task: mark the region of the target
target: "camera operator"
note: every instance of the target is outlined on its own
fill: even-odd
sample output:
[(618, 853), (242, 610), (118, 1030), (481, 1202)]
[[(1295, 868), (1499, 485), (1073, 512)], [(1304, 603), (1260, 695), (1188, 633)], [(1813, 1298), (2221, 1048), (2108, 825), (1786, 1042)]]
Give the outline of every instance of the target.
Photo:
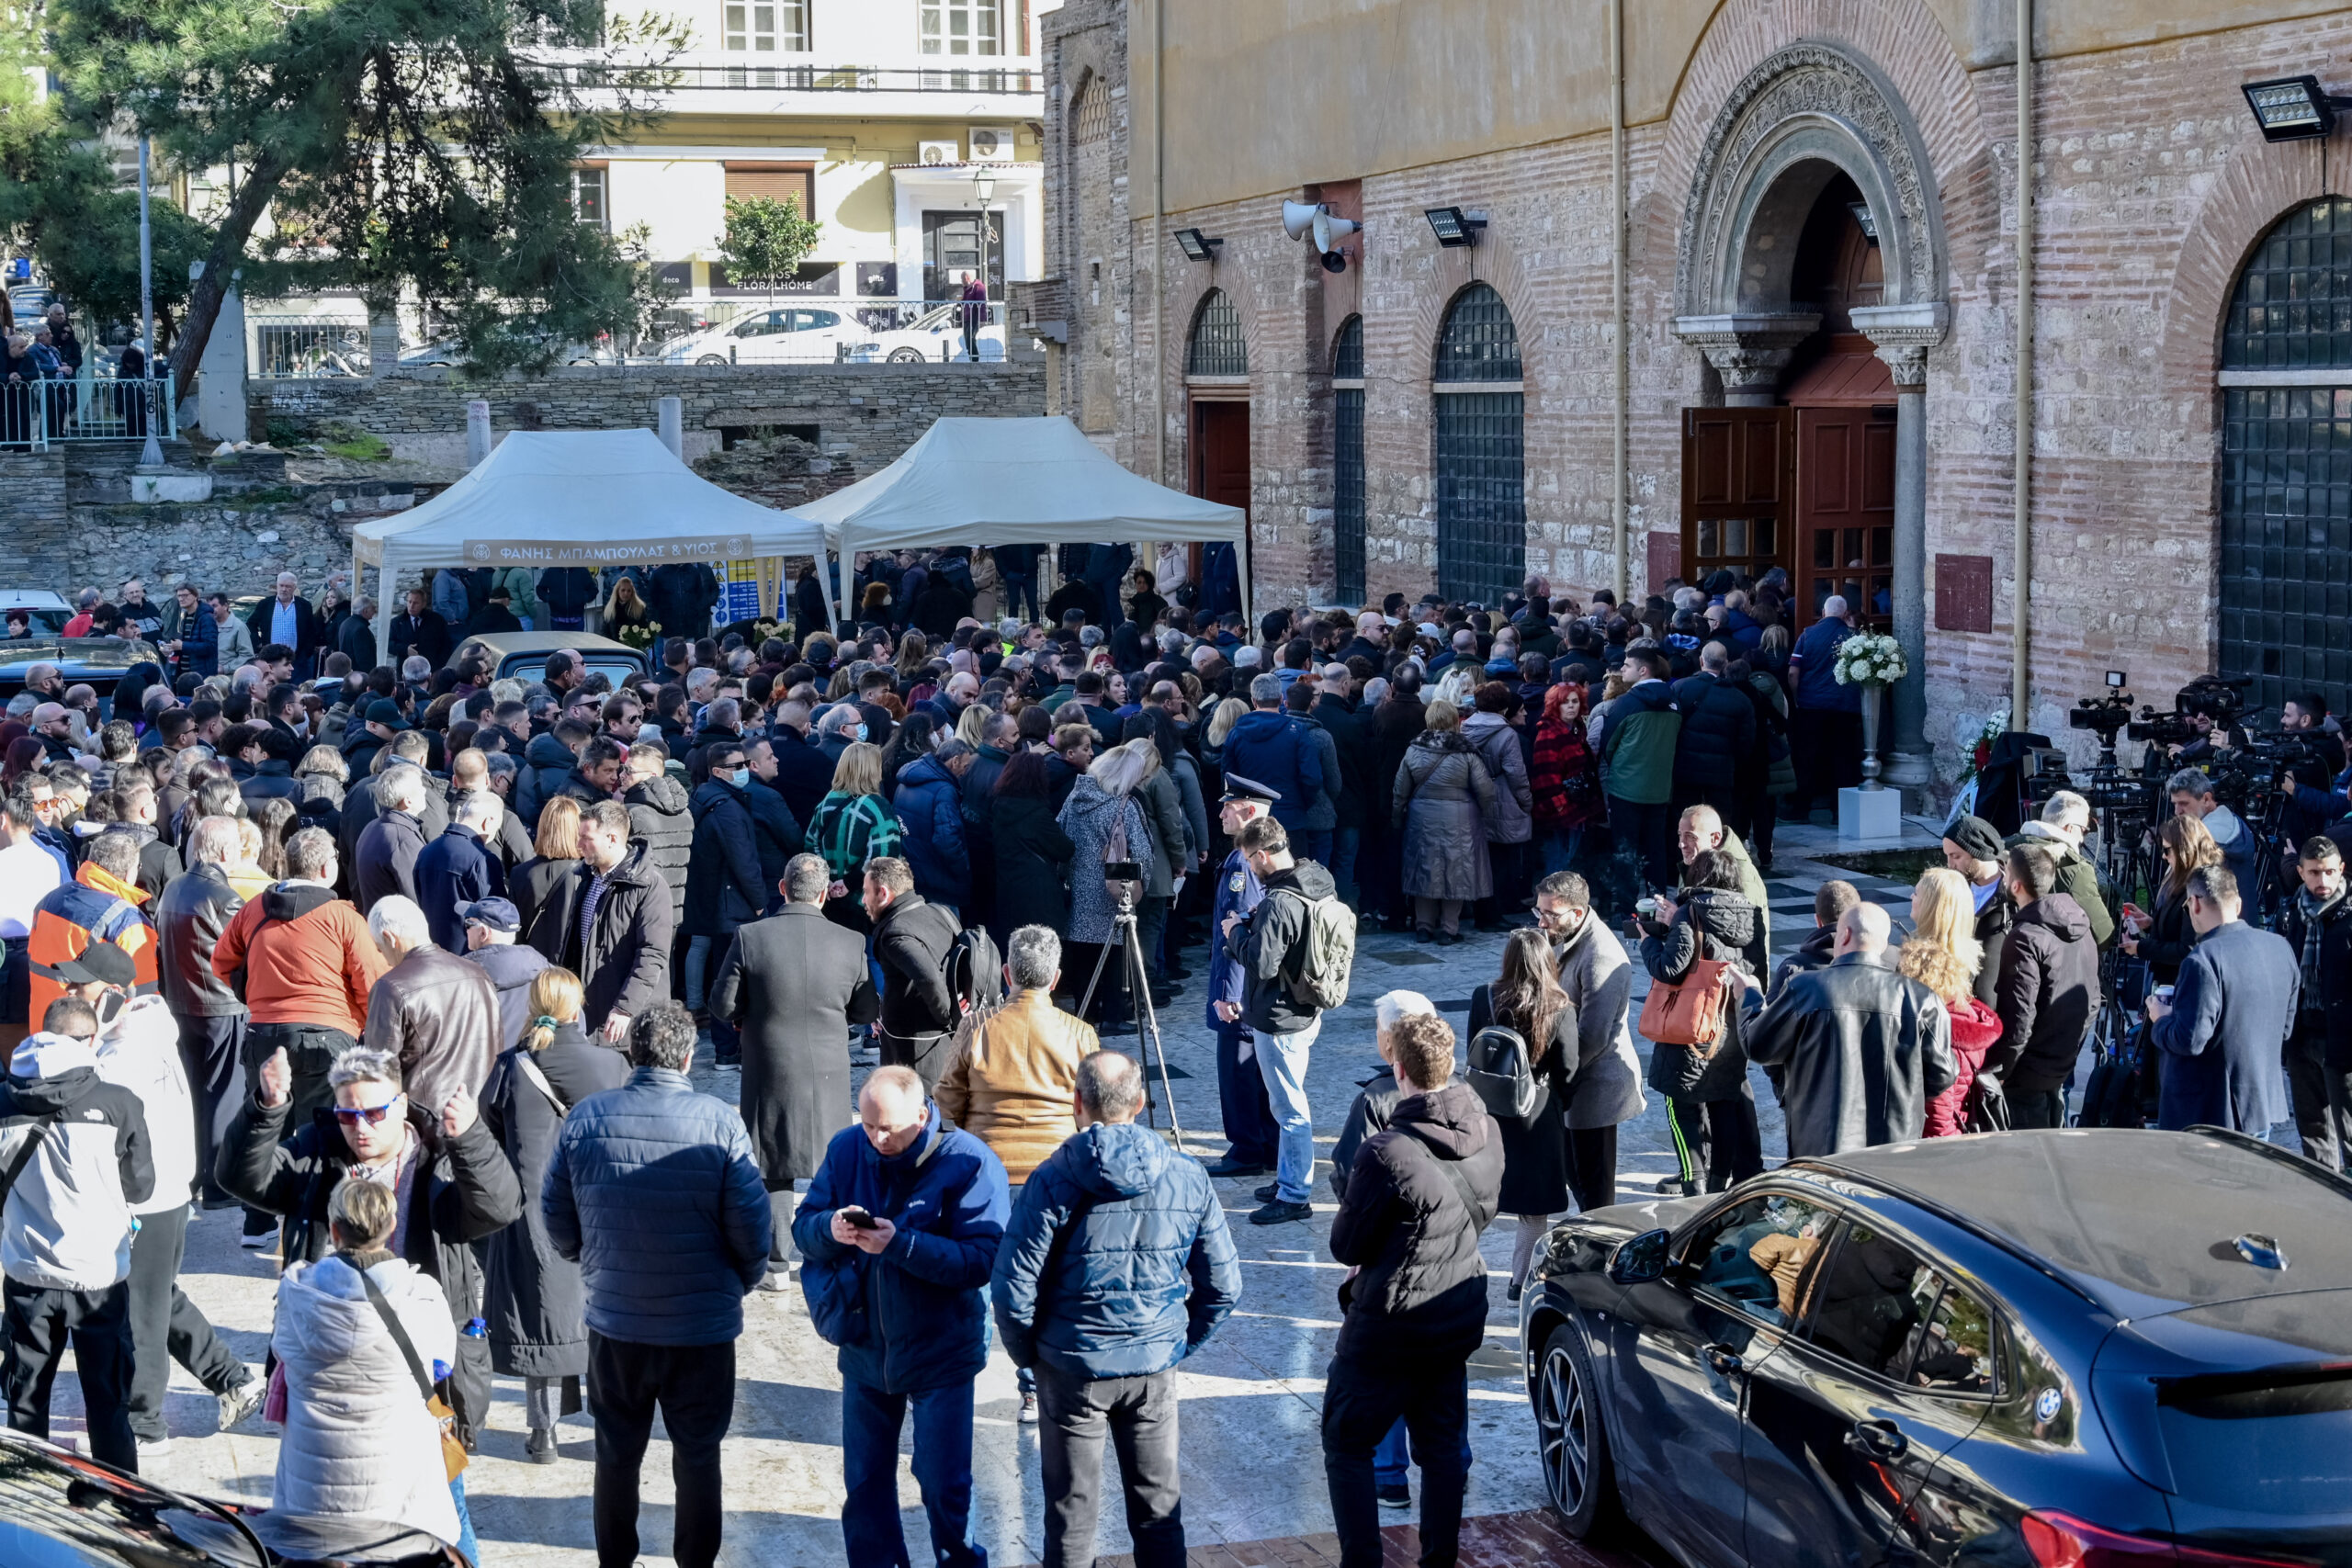
[(2232, 874), (2234, 886), (2251, 888), (2257, 885), (2262, 848), (2253, 829), (2215, 797), (2213, 781), (2196, 768), (2182, 768), (2166, 781), (2165, 788), (2176, 812), (2200, 821), (2222, 856), (2223, 863)]
[(2248, 734), (2238, 719), (2242, 682), (2233, 684), (2210, 676), (2199, 678), (2176, 694), (2176, 705), (2192, 737), (2176, 746), (2172, 756), (2183, 766), (2207, 767), (2228, 752), (2244, 749), (2248, 743)]
[[(2341, 1075), (2330, 1071), (2327, 1059), (2329, 968), (2331, 960), (2340, 968), (2352, 943), (2352, 900), (2346, 897), (2344, 857), (2336, 843), (2322, 835), (2304, 841), (2297, 865), (2301, 886), (2286, 901), (2278, 932), (2296, 953), (2301, 977), (2300, 1006), (2284, 1050), (2284, 1068), (2294, 1118), (2305, 1157), (2331, 1170), (2340, 1168), (2344, 1151), (2352, 1145), (2352, 1122), (2346, 1119)], [(2338, 974), (2335, 988), (2343, 989), (2345, 977)]]
[(2326, 762), (2330, 773), (2340, 773), (2346, 763), (2343, 735), (2331, 726), (2328, 703), (2323, 694), (2308, 693), (2289, 699), (2283, 704), (2279, 727), (2282, 733), (2293, 733), (2310, 740)]

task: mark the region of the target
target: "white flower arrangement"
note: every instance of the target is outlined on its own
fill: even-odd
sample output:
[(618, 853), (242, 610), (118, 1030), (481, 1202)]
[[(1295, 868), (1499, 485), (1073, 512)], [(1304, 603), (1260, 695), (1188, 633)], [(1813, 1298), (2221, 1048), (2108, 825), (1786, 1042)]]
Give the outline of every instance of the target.
[(1833, 669), (1834, 679), (1840, 684), (1885, 684), (1903, 679), (1908, 672), (1907, 662), (1900, 644), (1890, 635), (1865, 631), (1857, 633), (1838, 645)]

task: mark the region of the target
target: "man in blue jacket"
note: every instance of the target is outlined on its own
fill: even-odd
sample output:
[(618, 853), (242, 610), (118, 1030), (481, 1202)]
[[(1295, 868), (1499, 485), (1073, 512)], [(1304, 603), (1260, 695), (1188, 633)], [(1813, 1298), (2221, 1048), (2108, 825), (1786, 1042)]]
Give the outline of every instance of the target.
[(1318, 750), (1307, 725), (1283, 713), (1284, 689), (1277, 676), (1263, 673), (1251, 680), (1250, 690), (1253, 711), (1237, 722), (1228, 738), (1225, 755), (1226, 768), (1259, 781), (1276, 795), (1271, 815), (1294, 835), (1306, 831), (1304, 823), (1328, 785), (1335, 791), (1340, 781), (1324, 779)]
[(588, 1404), (597, 1429), (594, 1527), (601, 1568), (628, 1568), (638, 1560), (639, 1475), (658, 1404), (671, 1445), (676, 1499), (673, 1557), (680, 1568), (712, 1568), (722, 1540), (720, 1448), (730, 1424), (735, 1387), (735, 1342), (742, 1332), (741, 1299), (766, 1275), (773, 1232), (770, 1205), (743, 1122), (733, 1107), (692, 1090), (687, 1077), (697, 1032), (691, 1015), (672, 1003), (639, 1014), (630, 1027), (631, 1075), (623, 1087), (582, 1099), (566, 1117), (542, 1187), (542, 1216), (557, 1253), (581, 1265), (589, 1344)]
[(1024, 1182), (990, 1282), (996, 1322), (1015, 1364), (1035, 1369), (1040, 1405), (1040, 1465), (1046, 1506), (1045, 1562), (1091, 1562), (1101, 1500), (1103, 1437), (1114, 1433), (1136, 1568), (1181, 1568), (1186, 1559), (1179, 1483), (1176, 1364), (1200, 1347), (1237, 1303), (1242, 1280), (1222, 1207), (1200, 1165), (1133, 1121), (1145, 1100), (1145, 1081), (1134, 1058), (1098, 1051), (1080, 1061), (1075, 1085), (1078, 1129)]
[[(1208, 1022), (1216, 1032), (1218, 1086), (1223, 1125), (1229, 1147), (1206, 1171), (1214, 1178), (1247, 1178), (1271, 1173), (1277, 1158), (1279, 1134), (1247, 1021), (1248, 977), (1243, 965), (1229, 953), (1224, 942), (1213, 938), (1209, 944)], [(1221, 934), (1229, 915), (1247, 922), (1265, 893), (1247, 854), (1236, 847), (1219, 870), (1209, 930)], [(1279, 799), (1276, 791), (1227, 769), (1219, 820), (1229, 841), (1236, 840), (1250, 824), (1267, 815)]]
[(803, 1255), (802, 1284), (813, 1325), (838, 1351), (842, 1382), (843, 1534), (848, 1562), (860, 1566), (909, 1563), (897, 1498), (897, 1445), (910, 1405), (913, 1418), (913, 1472), (922, 1494), (938, 1568), (986, 1568), (986, 1556), (971, 1529), (973, 1382), (987, 1356), (986, 1286), (1004, 1232), (1008, 1205), (1007, 1174), (995, 1154), (973, 1134), (946, 1125), (912, 1069), (895, 1066), (876, 1069), (859, 1095), (860, 1124), (836, 1134), (795, 1218), (792, 1234)]
[(2176, 1130), (2201, 1123), (2223, 1126), (2261, 1139), (2290, 1113), (2281, 1055), (2298, 1018), (2301, 979), (2296, 951), (2281, 937), (2242, 921), (2237, 879), (2218, 864), (2190, 874), (2184, 898), (2198, 940), (2181, 966), (2171, 1000), (2153, 996), (2144, 1003), (2154, 1042), (2161, 1052), (2158, 1127)]

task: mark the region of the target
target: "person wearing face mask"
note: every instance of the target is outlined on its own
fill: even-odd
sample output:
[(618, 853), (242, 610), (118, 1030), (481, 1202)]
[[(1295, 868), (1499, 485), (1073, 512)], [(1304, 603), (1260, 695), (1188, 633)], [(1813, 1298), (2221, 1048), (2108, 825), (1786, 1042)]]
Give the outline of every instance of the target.
[(191, 1200), (198, 1175), (194, 1102), (179, 1052), (177, 1021), (163, 995), (135, 996), (137, 964), (120, 946), (100, 941), (57, 967), (69, 996), (90, 1005), (99, 1024), (96, 1050), (98, 1077), (137, 1096), (150, 1135), (153, 1186), (150, 1197), (129, 1205), (138, 1223), (128, 1266), (128, 1314), (133, 1355), (128, 1399), (129, 1422), (142, 1458), (161, 1456), (170, 1446), (162, 1408), (171, 1364), (175, 1359), (217, 1397), (219, 1430), (229, 1430), (259, 1409), (266, 1386), (220, 1339), (203, 1314), (177, 1286)]
[[(758, 851), (757, 826), (747, 798), (752, 773), (742, 747), (724, 742), (712, 750), (709, 777), (695, 791), (691, 803), (694, 823), (684, 882), (684, 927), (688, 938), (684, 987), (686, 1006), (695, 1012), (704, 1011), (707, 987), (739, 927), (758, 918), (768, 901)], [(711, 1021), (715, 1057), (722, 1066), (740, 1064), (740, 1042), (731, 1022), (714, 1016)]]

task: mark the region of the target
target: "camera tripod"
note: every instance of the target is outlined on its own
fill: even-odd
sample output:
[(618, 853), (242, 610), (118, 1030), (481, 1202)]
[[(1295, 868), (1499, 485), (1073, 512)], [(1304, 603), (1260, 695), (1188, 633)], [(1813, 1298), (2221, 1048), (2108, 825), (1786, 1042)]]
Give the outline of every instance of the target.
[(1109, 960), (1114, 952), (1123, 953), (1128, 966), (1130, 994), (1135, 1005), (1139, 1048), (1148, 1042), (1150, 1055), (1145, 1056), (1147, 1124), (1157, 1129), (1152, 1098), (1148, 1091), (1151, 1062), (1157, 1058), (1162, 1091), (1169, 1111), (1172, 1140), (1181, 1147), (1183, 1135), (1177, 1116), (1161, 1034), (1157, 1021), (1138, 932), (1134, 898), (1121, 896), (1114, 903), (1112, 940), (1102, 946), (1077, 1012), (1083, 1019), (1104, 976)]

